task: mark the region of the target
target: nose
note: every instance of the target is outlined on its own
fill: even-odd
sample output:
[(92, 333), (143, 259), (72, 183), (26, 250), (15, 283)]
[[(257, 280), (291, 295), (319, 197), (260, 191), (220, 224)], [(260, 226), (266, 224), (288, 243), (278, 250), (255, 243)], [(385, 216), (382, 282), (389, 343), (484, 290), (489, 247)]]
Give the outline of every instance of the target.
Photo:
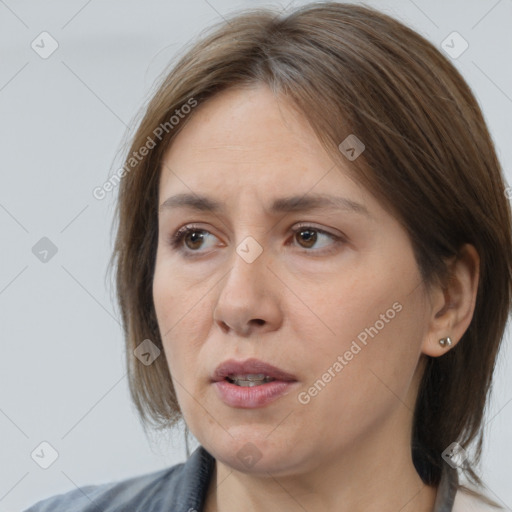
[(281, 316), (278, 287), (280, 282), (268, 266), (269, 260), (264, 249), (256, 259), (246, 258), (243, 251), (239, 253), (234, 251), (231, 267), (227, 274), (221, 281), (220, 290), (213, 313), (213, 319), (226, 334), (230, 331), (239, 336), (247, 337), (254, 331), (259, 334), (280, 328)]

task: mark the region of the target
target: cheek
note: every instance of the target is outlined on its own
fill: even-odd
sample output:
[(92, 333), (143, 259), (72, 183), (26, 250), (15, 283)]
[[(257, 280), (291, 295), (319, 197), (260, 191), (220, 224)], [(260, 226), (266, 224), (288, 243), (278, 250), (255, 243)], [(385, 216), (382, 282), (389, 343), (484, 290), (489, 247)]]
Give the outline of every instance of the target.
[(181, 359), (180, 348), (180, 344), (176, 342), (180, 337), (179, 335), (181, 326), (178, 320), (182, 316), (183, 300), (183, 294), (180, 287), (165, 268), (161, 265), (156, 265), (153, 283), (153, 298), (158, 325), (161, 338), (169, 368), (172, 376), (180, 379), (180, 369), (181, 365), (176, 363)]
[[(399, 388), (409, 380), (417, 364), (425, 326), (424, 307), (422, 300), (422, 289), (418, 285), (419, 277), (412, 267), (410, 274), (405, 267), (400, 279), (396, 272), (389, 272), (389, 266), (372, 275), (368, 272), (355, 272), (347, 279), (338, 280), (317, 303), (318, 313), (331, 332), (324, 329), (323, 343), (315, 344), (315, 353), (310, 355), (316, 360), (315, 371), (318, 377), (334, 364), (339, 356), (344, 357), (343, 369), (345, 384), (351, 388), (358, 388), (356, 395), (364, 394), (365, 387), (359, 388), (367, 379), (379, 381), (372, 371), (390, 385), (391, 389)], [(364, 385), (372, 387), (369, 381)]]
[[(308, 404), (297, 409), (306, 418), (315, 418), (315, 423), (329, 426), (325, 432), (336, 437), (339, 432), (344, 432), (349, 440), (383, 421), (393, 410), (402, 408), (407, 403), (410, 384), (417, 365), (419, 349), (420, 329), (413, 320), (416, 312), (409, 302), (393, 309), (394, 301), (384, 300), (375, 304), (363, 306), (358, 302), (353, 308), (344, 310), (342, 315), (338, 316), (336, 326), (340, 334), (337, 341), (318, 346), (307, 358), (309, 364), (314, 365), (314, 370), (310, 373), (303, 389), (307, 395), (301, 395), (302, 400), (309, 400)], [(379, 317), (382, 312), (388, 323)]]
[(186, 319), (186, 312), (192, 309), (193, 305), (188, 303), (193, 302), (188, 284), (184, 282), (178, 266), (167, 260), (166, 256), (157, 253), (157, 258), (152, 287), (153, 299), (158, 322), (160, 327), (164, 343), (168, 336), (172, 336), (176, 328), (180, 328), (180, 319)]
[(405, 403), (411, 381), (416, 370), (421, 350), (424, 328), (421, 297), (418, 293), (412, 294), (402, 294), (388, 291), (372, 304), (368, 305), (363, 315), (358, 316), (355, 310), (352, 318), (358, 318), (351, 337), (346, 339), (343, 353), (345, 360), (350, 359), (344, 369), (345, 385), (350, 391), (351, 406), (357, 408), (357, 403), (371, 403), (377, 408), (387, 404), (382, 410)]
[(156, 266), (153, 284), (153, 297), (159, 329), (168, 365), (172, 376), (183, 383), (191, 377), (197, 370), (198, 355), (208, 328), (207, 322), (200, 321), (211, 317), (211, 305), (203, 294), (197, 297), (190, 291), (190, 287), (182, 285), (178, 276), (174, 277), (175, 272)]
[[(317, 294), (317, 299), (311, 308), (323, 322), (327, 328), (323, 329), (327, 338), (331, 338), (337, 352), (349, 346), (352, 340), (379, 320), (379, 315), (390, 309), (397, 298), (386, 281), (381, 278), (373, 277), (368, 271), (368, 265), (360, 273), (355, 269), (349, 273), (343, 274), (330, 282), (321, 284), (321, 293)], [(332, 336), (327, 335), (330, 331)]]

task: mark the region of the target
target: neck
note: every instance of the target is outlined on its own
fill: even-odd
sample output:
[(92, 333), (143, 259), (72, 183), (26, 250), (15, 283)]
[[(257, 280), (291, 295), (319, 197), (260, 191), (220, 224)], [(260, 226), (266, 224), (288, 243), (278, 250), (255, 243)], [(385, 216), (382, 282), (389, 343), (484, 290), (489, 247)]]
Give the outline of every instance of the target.
[(265, 512), (269, 510), (279, 510), (283, 512), (295, 512), (299, 510), (317, 510), (343, 512), (365, 512), (369, 510), (378, 510), (382, 512), (433, 512), (437, 489), (423, 483), (413, 464), (410, 445), (410, 429), (400, 432), (398, 425), (403, 424), (403, 416), (398, 422), (390, 421), (376, 431), (361, 437), (349, 446), (328, 450), (319, 459), (317, 464), (310, 463), (302, 468), (289, 468), (287, 472), (272, 473), (272, 470), (255, 473), (246, 473), (235, 470), (216, 459), (215, 466), (203, 508), (204, 512), (227, 512), (244, 509), (248, 512)]
[[(225, 512), (242, 509), (248, 512), (261, 512), (275, 509), (285, 512), (295, 512), (299, 510), (318, 510), (342, 512), (365, 512), (369, 510), (378, 510), (384, 512), (433, 512), (437, 489), (423, 484), (420, 478), (416, 478), (412, 471), (405, 479), (403, 472), (392, 480), (388, 471), (385, 479), (380, 475), (375, 480), (372, 476), (362, 485), (351, 479), (345, 485), (341, 485), (339, 476), (334, 484), (331, 479), (326, 479), (321, 486), (303, 488), (288, 479), (274, 477), (251, 479), (250, 485), (221, 464), (220, 470), (215, 469), (211, 484), (204, 507), (204, 512)], [(378, 483), (388, 485), (384, 490)], [(227, 484), (231, 479), (231, 485)]]

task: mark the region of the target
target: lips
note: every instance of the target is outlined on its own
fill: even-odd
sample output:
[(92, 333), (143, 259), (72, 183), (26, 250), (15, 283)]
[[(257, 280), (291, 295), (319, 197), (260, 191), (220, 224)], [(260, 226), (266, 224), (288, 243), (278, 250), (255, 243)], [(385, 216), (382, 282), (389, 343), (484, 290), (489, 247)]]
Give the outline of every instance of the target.
[(243, 361), (238, 361), (231, 359), (223, 362), (217, 367), (212, 376), (212, 382), (218, 382), (224, 380), (229, 376), (236, 375), (262, 374), (280, 381), (289, 382), (295, 382), (297, 377), (281, 369), (263, 361), (254, 358)]

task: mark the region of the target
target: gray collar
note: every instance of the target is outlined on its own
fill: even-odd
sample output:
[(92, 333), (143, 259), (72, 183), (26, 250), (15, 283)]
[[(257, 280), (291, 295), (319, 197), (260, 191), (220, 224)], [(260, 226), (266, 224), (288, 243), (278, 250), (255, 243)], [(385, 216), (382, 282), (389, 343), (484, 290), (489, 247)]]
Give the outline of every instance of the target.
[(434, 506), (434, 512), (452, 512), (455, 496), (459, 486), (457, 470), (446, 463), (443, 463), (441, 477)]

